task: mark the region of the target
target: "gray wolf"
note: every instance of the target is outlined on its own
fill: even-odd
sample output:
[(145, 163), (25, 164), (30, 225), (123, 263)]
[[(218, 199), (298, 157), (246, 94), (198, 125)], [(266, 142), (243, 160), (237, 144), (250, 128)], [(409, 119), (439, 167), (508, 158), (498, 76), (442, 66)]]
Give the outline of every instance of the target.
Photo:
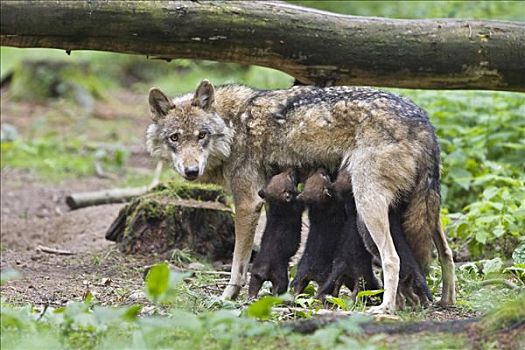
[[(224, 299), (236, 297), (244, 283), (262, 200), (257, 193), (272, 176), (290, 167), (308, 167), (323, 166), (329, 169), (339, 168), (350, 173), (357, 210), (379, 251), (384, 273), (384, 296), (382, 304), (369, 310), (373, 312), (388, 312), (395, 309), (395, 299), (399, 278), (399, 258), (393, 242), (388, 223), (389, 207), (402, 199), (408, 203), (403, 218), (403, 228), (411, 247), (434, 239), (443, 273), (442, 305), (452, 305), (455, 299), (454, 282), (454, 268), (452, 255), (439, 221), (440, 194), (439, 189), (439, 146), (433, 129), (425, 112), (410, 101), (390, 93), (359, 87), (327, 87), (297, 86), (284, 90), (262, 91), (239, 85), (227, 85), (216, 88), (205, 79), (193, 94), (184, 95), (171, 100), (157, 88), (150, 89), (149, 100), (153, 121), (147, 129), (147, 146), (151, 154), (168, 160), (176, 171), (187, 179), (219, 184), (232, 191), (235, 207), (235, 242), (231, 279), (223, 294)], [(427, 248), (415, 251), (417, 262), (425, 269), (431, 258), (431, 244)]]
[(298, 250), (301, 238), (302, 216), (304, 209), (303, 203), (297, 200), (297, 185), (298, 179), (294, 169), (290, 169), (272, 177), (268, 185), (259, 191), (259, 196), (265, 200), (266, 224), (262, 237), (260, 250), (253, 262), (248, 292), (249, 297), (256, 297), (264, 281), (272, 281), (272, 293), (276, 295), (283, 294), (288, 288), (288, 272), (289, 260)]
[(307, 178), (304, 184), (304, 190), (298, 196), (298, 200), (303, 201), (307, 207), (310, 226), (304, 252), (298, 264), (296, 276), (292, 282), (291, 286), (295, 293), (302, 293), (310, 281), (314, 281), (320, 286), (326, 282), (332, 268), (332, 261), (344, 228), (345, 216), (344, 208), (339, 201), (335, 201), (327, 186), (330, 182), (328, 175), (324, 169), (320, 169)]

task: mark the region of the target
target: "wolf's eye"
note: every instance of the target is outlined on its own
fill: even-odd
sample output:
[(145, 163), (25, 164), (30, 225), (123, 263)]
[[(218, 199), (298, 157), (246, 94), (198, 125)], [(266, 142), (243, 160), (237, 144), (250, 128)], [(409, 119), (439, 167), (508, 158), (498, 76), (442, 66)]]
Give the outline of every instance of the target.
[(175, 134), (171, 134), (169, 137), (169, 140), (172, 142), (178, 142), (179, 136), (177, 133), (173, 133)]
[(200, 140), (205, 139), (208, 133), (204, 131), (201, 131), (200, 133), (199, 131), (198, 138)]

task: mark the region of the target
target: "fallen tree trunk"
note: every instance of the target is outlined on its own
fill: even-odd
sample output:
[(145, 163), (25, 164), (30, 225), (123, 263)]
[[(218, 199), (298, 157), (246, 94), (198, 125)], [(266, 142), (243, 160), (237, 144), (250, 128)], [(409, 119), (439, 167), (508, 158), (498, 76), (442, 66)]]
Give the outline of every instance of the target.
[(323, 85), (366, 85), (437, 89), (481, 89), (525, 91), (525, 25), (519, 22), (452, 20), (447, 19), (425, 20), (406, 20), (345, 16), (276, 2), (200, 1), (143, 2), (107, 1), (3, 1), (1, 11), (1, 44), (6, 46), (60, 48), (68, 51), (85, 49), (149, 55), (165, 58), (193, 58), (261, 65), (281, 70), (293, 76), (301, 83)]

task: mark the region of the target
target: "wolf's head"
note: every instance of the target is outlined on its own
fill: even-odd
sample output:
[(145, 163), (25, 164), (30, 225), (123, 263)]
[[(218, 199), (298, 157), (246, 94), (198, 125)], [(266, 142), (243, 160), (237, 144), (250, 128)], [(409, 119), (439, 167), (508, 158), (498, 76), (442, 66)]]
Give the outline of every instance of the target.
[(157, 88), (151, 88), (149, 95), (149, 101), (153, 122), (147, 129), (147, 147), (152, 156), (162, 158), (172, 163), (173, 168), (186, 179), (194, 180), (203, 175), (206, 168), (216, 166), (230, 155), (230, 148), (234, 132), (216, 112), (214, 95), (215, 91), (213, 86), (208, 80), (203, 80), (193, 95), (190, 94), (171, 100)]

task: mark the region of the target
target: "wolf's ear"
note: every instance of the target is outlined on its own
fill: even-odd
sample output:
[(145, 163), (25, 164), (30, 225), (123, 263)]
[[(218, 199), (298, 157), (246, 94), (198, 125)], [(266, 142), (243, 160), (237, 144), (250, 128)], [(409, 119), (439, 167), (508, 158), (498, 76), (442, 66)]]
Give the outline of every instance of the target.
[(214, 88), (212, 84), (207, 80), (202, 80), (196, 91), (192, 101), (192, 105), (200, 107), (205, 110), (208, 110), (212, 105), (214, 101)]
[(167, 115), (169, 110), (173, 108), (174, 106), (173, 102), (161, 91), (157, 88), (151, 88), (149, 94), (149, 102), (151, 111), (153, 115), (153, 119), (156, 121), (163, 118)]

